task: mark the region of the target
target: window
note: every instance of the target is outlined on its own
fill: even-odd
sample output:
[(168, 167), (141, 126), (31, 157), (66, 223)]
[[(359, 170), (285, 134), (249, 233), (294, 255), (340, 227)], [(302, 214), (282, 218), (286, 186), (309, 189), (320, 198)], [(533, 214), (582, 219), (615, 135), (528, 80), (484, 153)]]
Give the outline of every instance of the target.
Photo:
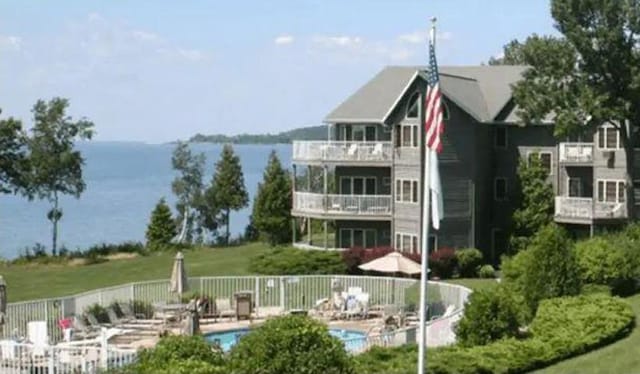
[(507, 179), (503, 177), (499, 177), (494, 179), (494, 199), (497, 201), (502, 201), (506, 200), (507, 196)]
[(376, 178), (374, 177), (344, 177), (344, 176), (340, 178), (340, 194), (349, 195), (374, 195), (377, 193)]
[(420, 94), (417, 92), (413, 94), (408, 102), (406, 117), (407, 118), (418, 118), (419, 114)]
[(503, 230), (499, 228), (493, 228), (491, 232), (491, 262), (495, 261), (496, 253), (503, 253), (507, 249), (506, 247), (507, 245), (505, 236)]
[(343, 139), (347, 141), (376, 141), (377, 137), (377, 130), (376, 126), (354, 125), (348, 125), (343, 127)]
[(438, 246), (437, 236), (435, 235), (429, 235), (428, 248), (430, 252), (437, 251), (438, 249), (437, 244)]
[(418, 203), (419, 199), (419, 185), (417, 180), (401, 179), (396, 179), (396, 183), (395, 200), (399, 202), (405, 202)]
[(610, 125), (606, 125), (598, 128), (598, 148), (603, 149), (618, 149), (621, 147), (620, 142), (620, 138), (618, 130), (614, 127)]
[(396, 144), (402, 147), (418, 147), (419, 136), (418, 135), (418, 125), (401, 125), (397, 127), (400, 131), (399, 135), (399, 139), (397, 139)]
[(417, 237), (417, 235), (408, 234), (404, 233), (396, 233), (395, 240), (395, 248), (403, 252), (414, 253), (419, 251)]
[(349, 229), (340, 229), (340, 244), (341, 248), (350, 248), (355, 247), (368, 248), (372, 248), (377, 246), (377, 231), (374, 229), (351, 228)]
[(411, 139), (412, 131), (412, 127), (415, 127), (413, 126), (402, 126), (402, 143), (401, 143), (403, 147), (411, 147), (412, 145)]
[(582, 179), (580, 178), (571, 178), (571, 176), (568, 180), (568, 196), (571, 197), (582, 197), (583, 195), (583, 186)]
[(618, 180), (597, 180), (597, 187), (598, 189), (597, 194), (598, 202), (615, 202), (620, 203), (625, 202), (625, 185), (624, 181)]
[(498, 126), (500, 127), (495, 127), (494, 136), (494, 144), (495, 148), (501, 148), (503, 149), (507, 147), (508, 141), (507, 133), (507, 129), (506, 127), (502, 127)]
[(391, 178), (389, 177), (383, 177), (382, 183), (384, 187), (390, 187), (391, 183)]
[(541, 152), (530, 152), (528, 155), (528, 162), (530, 163), (533, 158), (536, 157), (540, 159), (541, 161), (542, 166), (546, 169), (549, 174), (552, 174), (552, 153), (547, 151), (543, 151)]

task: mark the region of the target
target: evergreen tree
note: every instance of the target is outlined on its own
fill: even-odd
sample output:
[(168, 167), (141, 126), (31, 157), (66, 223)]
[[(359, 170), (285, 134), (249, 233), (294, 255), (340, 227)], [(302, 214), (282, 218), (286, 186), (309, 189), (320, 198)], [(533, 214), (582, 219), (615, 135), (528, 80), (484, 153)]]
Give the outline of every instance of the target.
[(31, 136), (28, 140), (28, 155), (27, 194), (30, 198), (35, 195), (39, 198), (48, 200), (53, 206), (46, 215), (53, 225), (52, 236), (52, 255), (57, 255), (58, 223), (63, 214), (62, 210), (59, 206), (60, 195), (72, 195), (78, 199), (86, 187), (82, 173), (84, 159), (79, 151), (75, 149), (76, 141), (91, 139), (93, 132), (93, 123), (83, 118), (75, 122), (65, 113), (69, 103), (67, 99), (54, 98), (48, 102), (40, 100), (33, 106), (34, 124), (31, 130)]
[(248, 194), (245, 187), (243, 174), (239, 157), (234, 153), (233, 148), (230, 144), (226, 144), (223, 148), (220, 159), (216, 164), (215, 171), (210, 185), (205, 194), (206, 203), (210, 208), (210, 215), (217, 211), (222, 212), (220, 222), (226, 226), (226, 231), (225, 240), (227, 245), (229, 244), (230, 234), (230, 211), (242, 209), (248, 205)]
[(640, 127), (640, 61), (640, 45), (637, 40), (640, 27), (640, 7), (637, 0), (551, 0), (551, 12), (555, 26), (562, 36), (530, 37), (525, 43), (522, 52), (526, 64), (531, 67), (524, 74), (524, 79), (514, 85), (514, 99), (520, 110), (518, 114), (524, 124), (539, 123), (552, 118), (556, 135), (564, 137), (568, 135), (585, 132), (589, 134), (598, 126), (607, 123), (612, 124), (619, 134), (621, 145), (625, 152), (627, 212), (633, 212), (635, 196), (633, 191), (634, 163), (634, 148), (638, 146), (638, 131)]
[(513, 230), (510, 242), (511, 251), (517, 252), (526, 248), (530, 242), (533, 235), (546, 225), (553, 221), (554, 203), (554, 194), (552, 186), (548, 180), (549, 170), (543, 166), (541, 159), (536, 154), (532, 154), (529, 160), (525, 159), (521, 159), (518, 167), (518, 182), (520, 189), (520, 202), (519, 206), (513, 215)]
[(147, 246), (155, 248), (170, 244), (171, 240), (177, 235), (177, 229), (175, 221), (173, 219), (171, 211), (164, 198), (159, 200), (151, 214), (151, 218), (146, 231)]
[(265, 170), (262, 183), (260, 183), (257, 194), (254, 201), (252, 219), (253, 217), (253, 223), (260, 234), (263, 237), (272, 245), (287, 243), (291, 241), (291, 220), (292, 198), (291, 183), (289, 173), (283, 169), (279, 159), (273, 150), (270, 155), (268, 164)]
[(197, 214), (199, 205), (201, 202), (203, 191), (203, 179), (205, 160), (204, 154), (193, 154), (185, 142), (179, 142), (174, 151), (172, 157), (172, 166), (179, 174), (172, 183), (172, 190), (178, 199), (176, 206), (178, 212), (177, 223), (182, 228), (186, 219), (186, 229), (177, 240), (181, 242), (192, 242), (195, 236), (201, 237), (202, 235), (200, 220)]

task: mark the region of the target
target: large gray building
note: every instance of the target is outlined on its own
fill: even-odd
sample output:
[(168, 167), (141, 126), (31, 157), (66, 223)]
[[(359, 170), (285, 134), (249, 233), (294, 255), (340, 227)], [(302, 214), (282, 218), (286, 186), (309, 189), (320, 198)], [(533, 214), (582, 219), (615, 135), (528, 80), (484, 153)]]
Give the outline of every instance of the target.
[[(430, 235), (431, 248), (452, 247), (476, 247), (484, 252), (487, 259), (496, 263), (506, 248), (508, 231), (517, 193), (516, 170), (520, 158), (540, 157), (549, 170), (549, 177), (555, 192), (555, 220), (566, 225), (576, 234), (587, 235), (597, 227), (619, 224), (627, 219), (624, 182), (625, 157), (616, 128), (604, 126), (582, 139), (555, 139), (552, 123), (522, 126), (512, 96), (511, 85), (520, 79), (525, 68), (520, 66), (478, 66), (473, 67), (440, 67), (440, 79), (444, 100), (445, 133), (443, 139), (444, 146), (439, 158), (444, 200), (444, 217), (440, 229)], [(423, 68), (391, 66), (384, 69), (325, 117), (328, 128), (328, 141), (296, 141), (293, 145), (294, 175), (307, 174), (308, 184), (295, 177), (293, 215), (300, 224), (318, 220), (336, 229), (334, 234), (324, 233), (314, 245), (327, 248), (391, 246), (403, 251), (419, 253), (421, 219), (423, 158), (423, 107), (426, 78)], [(312, 183), (311, 170), (319, 170), (323, 178), (320, 183)], [(312, 235), (308, 235), (305, 243), (295, 243), (306, 246), (314, 244)]]

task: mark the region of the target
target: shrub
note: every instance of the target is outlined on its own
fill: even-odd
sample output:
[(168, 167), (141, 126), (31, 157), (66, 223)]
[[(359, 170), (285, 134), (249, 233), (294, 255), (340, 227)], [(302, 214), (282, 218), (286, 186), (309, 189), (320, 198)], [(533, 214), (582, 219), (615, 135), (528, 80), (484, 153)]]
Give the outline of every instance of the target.
[(153, 317), (155, 310), (154, 306), (149, 302), (144, 301), (140, 300), (134, 300), (132, 304), (133, 309), (134, 313), (143, 315), (145, 319), (149, 319), (153, 318)]
[(507, 337), (515, 337), (518, 333), (520, 317), (522, 314), (519, 307), (519, 300), (510, 292), (504, 287), (495, 287), (482, 290), (477, 290), (471, 294), (465, 308), (464, 314), (456, 328), (456, 335), (459, 343), (465, 346), (484, 345), (497, 340)]
[(296, 275), (319, 274), (346, 274), (346, 267), (342, 260), (339, 252), (329, 251), (324, 251), (302, 250), (291, 248), (277, 248), (258, 255), (253, 257), (249, 260), (249, 270), (255, 273), (269, 275)]
[(137, 362), (122, 370), (121, 373), (152, 374), (220, 374), (227, 373), (225, 366), (225, 361), (221, 352), (213, 349), (201, 336), (169, 336), (161, 339), (154, 348), (140, 351), (137, 358)]
[(580, 280), (578, 267), (575, 259), (573, 244), (567, 235), (565, 230), (555, 224), (550, 224), (538, 232), (527, 249), (516, 254), (512, 260), (502, 261), (503, 279), (507, 285), (524, 297), (531, 316), (534, 315), (539, 301), (544, 299), (563, 296), (575, 295), (580, 292)]
[(576, 244), (576, 258), (580, 273), (581, 280), (585, 283), (590, 283), (610, 286), (615, 294), (625, 294), (632, 290), (635, 283), (636, 269), (636, 265), (627, 254), (625, 250), (626, 246), (626, 238), (622, 235), (612, 236), (595, 237), (588, 240), (582, 241)]
[(109, 323), (109, 320), (107, 312), (105, 308), (99, 304), (95, 304), (89, 305), (89, 306), (85, 308), (84, 312), (88, 314), (92, 314), (100, 323)]
[(433, 273), (433, 275), (438, 277), (442, 279), (446, 279), (452, 276), (457, 264), (455, 250), (451, 248), (440, 248), (438, 251), (432, 252), (429, 256), (429, 267)]
[(169, 244), (174, 237), (178, 234), (178, 229), (172, 215), (170, 208), (163, 198), (157, 204), (151, 214), (150, 222), (147, 227), (146, 233), (147, 245), (153, 249), (158, 249)]
[(460, 277), (477, 277), (479, 269), (482, 264), (483, 257), (481, 251), (472, 247), (467, 249), (460, 249), (455, 251)]
[(330, 335), (325, 324), (303, 316), (287, 316), (269, 320), (249, 334), (245, 335), (231, 350), (229, 358), (230, 373), (239, 374), (251, 373), (270, 374), (342, 374), (353, 373), (353, 367), (351, 358), (345, 350), (342, 341)]
[[(384, 256), (395, 251), (393, 247), (385, 246), (368, 248), (356, 247), (352, 247), (342, 252), (342, 258), (347, 268), (347, 274), (358, 275), (363, 274), (363, 271), (358, 266)], [(402, 253), (402, 255), (418, 263), (421, 263), (421, 255), (418, 253)]]
[(482, 278), (495, 278), (495, 270), (492, 265), (487, 264), (482, 266), (481, 266), (478, 272), (479, 277)]
[[(465, 347), (459, 345), (428, 350), (427, 372), (440, 374), (521, 373), (541, 368), (558, 361), (600, 347), (624, 336), (630, 332), (634, 324), (634, 315), (630, 306), (622, 299), (599, 295), (566, 297), (542, 301), (539, 310), (531, 326), (532, 337), (521, 340), (511, 338), (503, 339), (483, 346)], [(415, 372), (417, 357), (417, 349), (415, 345), (396, 348), (375, 348), (355, 357), (357, 372), (363, 374), (402, 374)]]

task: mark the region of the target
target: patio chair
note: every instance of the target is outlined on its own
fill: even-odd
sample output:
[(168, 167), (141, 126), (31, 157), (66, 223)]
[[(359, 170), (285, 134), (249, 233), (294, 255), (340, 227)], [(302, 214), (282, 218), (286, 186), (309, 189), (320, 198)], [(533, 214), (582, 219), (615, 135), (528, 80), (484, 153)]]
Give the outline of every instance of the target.
[(32, 321), (27, 323), (27, 338), (30, 343), (33, 344), (32, 356), (46, 356), (46, 347), (48, 346), (49, 340), (47, 325), (46, 321)]
[(144, 320), (146, 317), (146, 315), (142, 313), (135, 313), (133, 309), (129, 303), (123, 302), (118, 302), (117, 304), (120, 310), (125, 317), (126, 318), (130, 320), (138, 320), (136, 319)]
[(104, 327), (108, 328), (110, 327), (114, 327), (109, 323), (102, 323), (98, 321), (94, 314), (86, 312), (84, 316), (89, 323), (91, 327), (97, 330), (101, 330)]
[(218, 318), (230, 317), (230, 319), (236, 316), (236, 311), (232, 307), (231, 303), (231, 299), (227, 298), (219, 298), (215, 300), (215, 313)]
[(86, 339), (96, 338), (99, 334), (99, 329), (94, 328), (86, 324), (83, 318), (79, 316), (73, 316), (72, 323), (73, 332), (73, 336), (75, 336), (83, 340)]

